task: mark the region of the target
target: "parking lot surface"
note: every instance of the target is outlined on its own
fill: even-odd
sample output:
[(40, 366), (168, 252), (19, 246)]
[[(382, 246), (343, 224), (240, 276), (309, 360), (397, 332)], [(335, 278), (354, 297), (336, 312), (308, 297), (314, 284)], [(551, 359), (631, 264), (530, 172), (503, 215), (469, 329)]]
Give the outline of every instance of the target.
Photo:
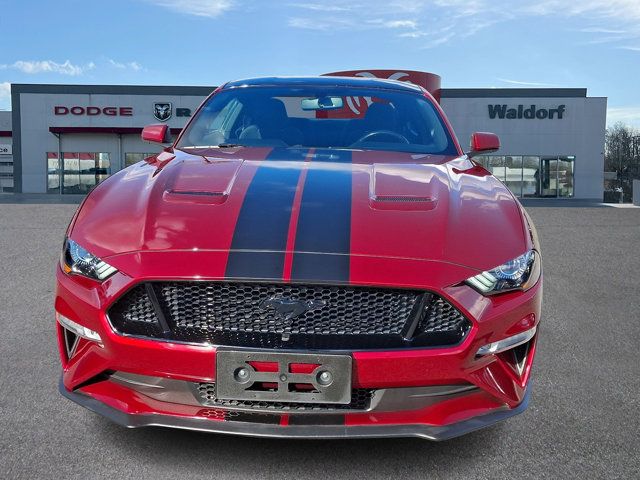
[(0, 204), (0, 358), (0, 478), (22, 478), (177, 478), (191, 480), (201, 478), (355, 478), (494, 478), (638, 478), (640, 467), (638, 444), (640, 440), (640, 357), (638, 353), (640, 321), (640, 209), (586, 208), (558, 208), (540, 204), (527, 207), (537, 225), (543, 245), (545, 297), (539, 347), (534, 371), (532, 400), (527, 412), (493, 427), (439, 444), (417, 439), (326, 441), (297, 441), (243, 438), (156, 428), (126, 430), (60, 397), (57, 390), (60, 369), (54, 332), (54, 271), (66, 227), (77, 205)]

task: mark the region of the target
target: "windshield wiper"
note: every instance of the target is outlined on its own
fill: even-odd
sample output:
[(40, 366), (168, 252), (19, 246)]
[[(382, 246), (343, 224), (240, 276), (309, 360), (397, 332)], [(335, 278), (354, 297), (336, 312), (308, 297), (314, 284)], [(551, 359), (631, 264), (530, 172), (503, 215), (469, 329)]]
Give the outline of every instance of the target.
[(231, 143), (220, 143), (222, 144), (214, 145), (201, 145), (185, 146), (180, 148), (187, 149), (198, 149), (219, 148), (223, 148), (221, 149), (229, 148), (244, 147), (244, 145)]
[(222, 143), (216, 146), (219, 148), (231, 148), (242, 147), (245, 145), (230, 143)]

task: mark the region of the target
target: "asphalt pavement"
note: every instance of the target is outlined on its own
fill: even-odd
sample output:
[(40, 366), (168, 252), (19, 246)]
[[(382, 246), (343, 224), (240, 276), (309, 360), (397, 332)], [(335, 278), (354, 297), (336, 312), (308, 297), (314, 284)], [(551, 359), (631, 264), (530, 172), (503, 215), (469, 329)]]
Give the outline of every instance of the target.
[(157, 428), (126, 430), (62, 398), (56, 390), (60, 372), (53, 320), (54, 269), (62, 243), (64, 230), (77, 205), (0, 203), (0, 478), (58, 479), (75, 478), (195, 479), (306, 478), (453, 478), (495, 479), (500, 478), (640, 478), (640, 353), (640, 209), (588, 208), (558, 208), (541, 203), (527, 206), (538, 227), (543, 246), (545, 297), (531, 403), (527, 412), (488, 429), (442, 443), (413, 439), (326, 441), (298, 441), (244, 438)]

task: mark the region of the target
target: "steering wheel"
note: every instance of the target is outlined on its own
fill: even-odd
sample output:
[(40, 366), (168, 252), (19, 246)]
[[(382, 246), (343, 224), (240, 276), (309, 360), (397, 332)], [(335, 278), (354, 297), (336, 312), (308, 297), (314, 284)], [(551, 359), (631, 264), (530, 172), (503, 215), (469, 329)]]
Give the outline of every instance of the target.
[(376, 130), (378, 131), (373, 131), (366, 134), (356, 141), (355, 143), (361, 143), (366, 141), (370, 141), (372, 137), (381, 136), (391, 137), (399, 141), (396, 143), (404, 143), (408, 144), (410, 143), (406, 137), (398, 133), (388, 130)]

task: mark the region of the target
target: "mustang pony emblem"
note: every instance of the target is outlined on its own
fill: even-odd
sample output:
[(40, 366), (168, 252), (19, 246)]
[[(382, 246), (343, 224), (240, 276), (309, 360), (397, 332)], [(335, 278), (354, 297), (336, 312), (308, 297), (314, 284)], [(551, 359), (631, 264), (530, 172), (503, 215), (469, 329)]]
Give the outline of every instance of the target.
[(321, 300), (310, 300), (294, 299), (279, 297), (272, 297), (261, 301), (260, 308), (264, 310), (272, 309), (276, 310), (276, 314), (286, 320), (290, 320), (296, 318), (304, 313), (308, 311), (317, 309), (323, 307), (326, 303)]

